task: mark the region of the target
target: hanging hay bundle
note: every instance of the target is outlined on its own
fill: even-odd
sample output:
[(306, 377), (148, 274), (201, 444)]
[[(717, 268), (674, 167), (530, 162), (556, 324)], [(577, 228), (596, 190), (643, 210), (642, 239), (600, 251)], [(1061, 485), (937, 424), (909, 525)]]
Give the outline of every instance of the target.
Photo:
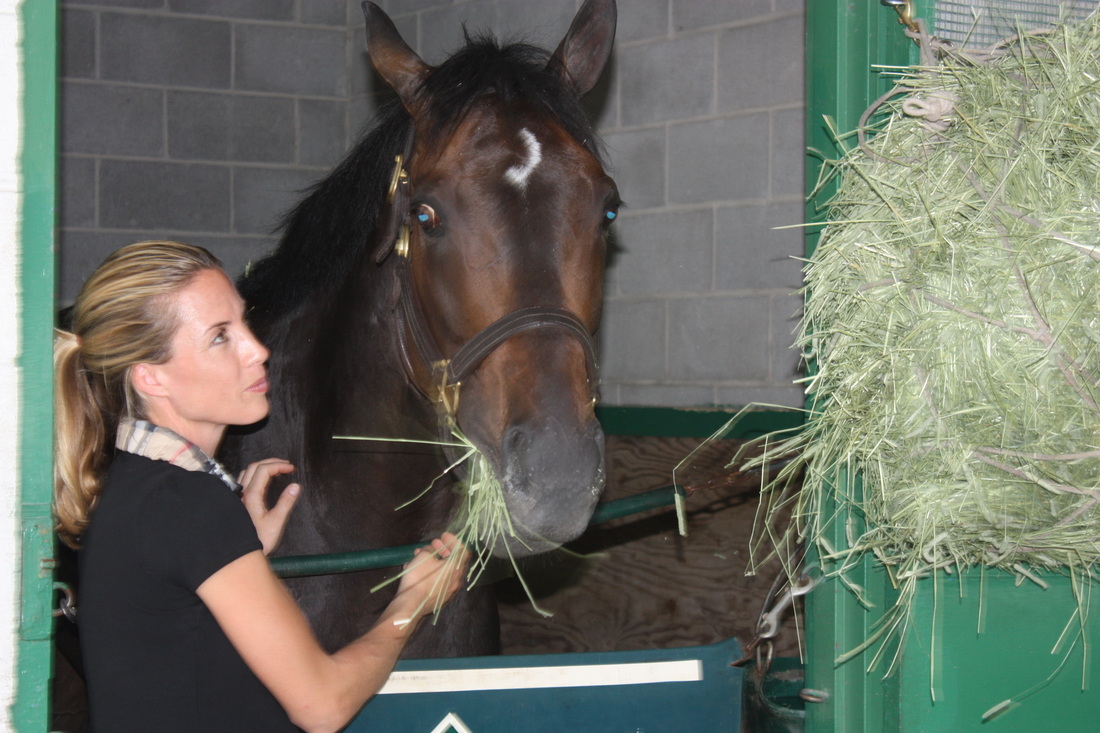
[[(980, 61), (957, 52), (903, 80), (905, 96), (891, 98), (872, 137), (832, 166), (840, 181), (819, 246), (805, 268), (808, 299), (797, 343), (817, 371), (805, 380), (814, 415), (803, 433), (768, 446), (756, 465), (791, 453), (799, 456), (765, 488), (765, 513), (794, 502), (794, 535), (758, 538), (780, 545), (794, 538), (816, 543), (843, 581), (844, 570), (869, 551), (888, 568), (905, 604), (922, 576), (974, 566), (996, 567), (1039, 582), (1047, 572), (1090, 573), (1100, 553), (1100, 24), (1095, 19), (1013, 39)], [(859, 518), (846, 526), (848, 549), (830, 546), (826, 526), (839, 515)], [(783, 490), (804, 467), (803, 487), (796, 495)]]

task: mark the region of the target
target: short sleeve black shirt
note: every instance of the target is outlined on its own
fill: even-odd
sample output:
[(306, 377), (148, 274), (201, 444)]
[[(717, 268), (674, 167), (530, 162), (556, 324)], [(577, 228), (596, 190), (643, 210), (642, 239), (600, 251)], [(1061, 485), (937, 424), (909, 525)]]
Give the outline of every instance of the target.
[(240, 499), (216, 477), (120, 451), (112, 464), (80, 552), (79, 627), (88, 686), (92, 728), (99, 733), (150, 732), (297, 731), (279, 704), (240, 657), (195, 591), (208, 577), (232, 561), (262, 547)]

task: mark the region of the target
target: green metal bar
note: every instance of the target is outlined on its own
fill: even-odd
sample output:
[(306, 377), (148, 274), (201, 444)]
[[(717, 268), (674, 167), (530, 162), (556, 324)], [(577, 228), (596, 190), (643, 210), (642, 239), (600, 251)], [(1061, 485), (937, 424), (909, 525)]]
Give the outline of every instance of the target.
[(21, 612), (18, 648), (18, 678), (11, 718), (17, 731), (45, 731), (49, 729), (49, 683), (51, 675), (51, 651), (54, 544), (51, 511), (52, 475), (52, 328), (54, 305), (54, 235), (55, 227), (57, 3), (53, 0), (26, 0), (18, 8), (22, 32), (21, 55), (23, 124), (20, 175), (22, 197), (19, 288), (21, 302), (19, 428), (22, 545)]
[[(876, 66), (908, 66), (918, 60), (917, 46), (905, 36), (895, 9), (883, 6), (879, 0), (815, 0), (807, 3), (806, 130), (807, 146), (815, 152), (807, 169), (807, 221), (820, 222), (825, 218), (825, 204), (836, 191), (836, 181), (814, 192), (824, 161), (838, 159), (855, 144), (853, 138), (835, 139), (856, 129), (860, 118), (870, 104), (893, 86), (893, 80), (874, 70)], [(866, 653), (837, 666), (835, 659), (870, 637), (878, 616), (893, 602), (894, 592), (882, 568), (867, 558), (845, 577), (863, 588), (874, 609), (865, 608), (838, 579), (821, 584), (806, 597), (806, 687), (824, 692), (825, 702), (806, 704), (806, 732), (811, 733), (882, 733), (899, 730), (897, 686), (882, 683), (882, 671), (867, 673)], [(861, 518), (846, 516), (835, 502), (822, 508), (821, 520), (829, 522), (825, 535), (838, 551), (848, 547), (848, 532), (860, 533)], [(807, 257), (815, 248), (821, 227), (807, 227)], [(809, 548), (807, 561), (829, 571), (835, 567)], [(855, 492), (862, 491), (857, 477), (849, 488), (847, 475), (834, 477), (835, 484)], [(924, 2), (911, 2), (912, 14), (923, 18)]]
[[(271, 564), (277, 575), (284, 578), (353, 572), (401, 565), (412, 559), (414, 550), (423, 545), (415, 544), (381, 549), (320, 555), (273, 558)], [(598, 506), (590, 522), (590, 526), (648, 510), (673, 505), (676, 490), (674, 486), (668, 486), (640, 494), (604, 503)]]
[[(598, 406), (595, 412), (607, 435), (665, 437), (708, 437), (736, 415), (736, 411), (717, 409), (697, 409), (620, 406)], [(803, 421), (803, 412), (796, 410), (785, 410), (773, 409), (746, 412), (726, 437), (733, 439), (748, 439), (779, 430), (785, 430), (799, 427)]]

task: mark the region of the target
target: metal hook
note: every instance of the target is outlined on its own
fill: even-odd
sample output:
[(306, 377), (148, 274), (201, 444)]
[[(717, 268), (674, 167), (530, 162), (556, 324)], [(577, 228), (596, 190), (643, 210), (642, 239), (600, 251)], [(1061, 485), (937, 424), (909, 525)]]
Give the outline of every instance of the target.
[(879, 0), (882, 6), (893, 8), (899, 16), (898, 21), (907, 27), (910, 31), (919, 32), (919, 27), (914, 17), (911, 0)]
[(761, 615), (758, 625), (757, 636), (762, 639), (771, 639), (777, 635), (781, 624), (781, 617), (796, 597), (805, 595), (816, 586), (818, 579), (804, 574), (800, 578), (801, 584), (788, 587), (769, 611)]

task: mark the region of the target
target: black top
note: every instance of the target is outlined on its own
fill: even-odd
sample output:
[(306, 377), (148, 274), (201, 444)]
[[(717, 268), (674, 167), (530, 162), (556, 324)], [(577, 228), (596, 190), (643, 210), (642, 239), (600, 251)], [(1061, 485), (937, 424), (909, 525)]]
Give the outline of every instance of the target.
[(262, 547), (242, 502), (215, 476), (120, 451), (111, 467), (80, 552), (79, 627), (88, 687), (92, 729), (104, 733), (163, 731), (197, 732), (298, 731), (279, 704), (245, 664), (195, 591), (201, 583), (230, 562)]

